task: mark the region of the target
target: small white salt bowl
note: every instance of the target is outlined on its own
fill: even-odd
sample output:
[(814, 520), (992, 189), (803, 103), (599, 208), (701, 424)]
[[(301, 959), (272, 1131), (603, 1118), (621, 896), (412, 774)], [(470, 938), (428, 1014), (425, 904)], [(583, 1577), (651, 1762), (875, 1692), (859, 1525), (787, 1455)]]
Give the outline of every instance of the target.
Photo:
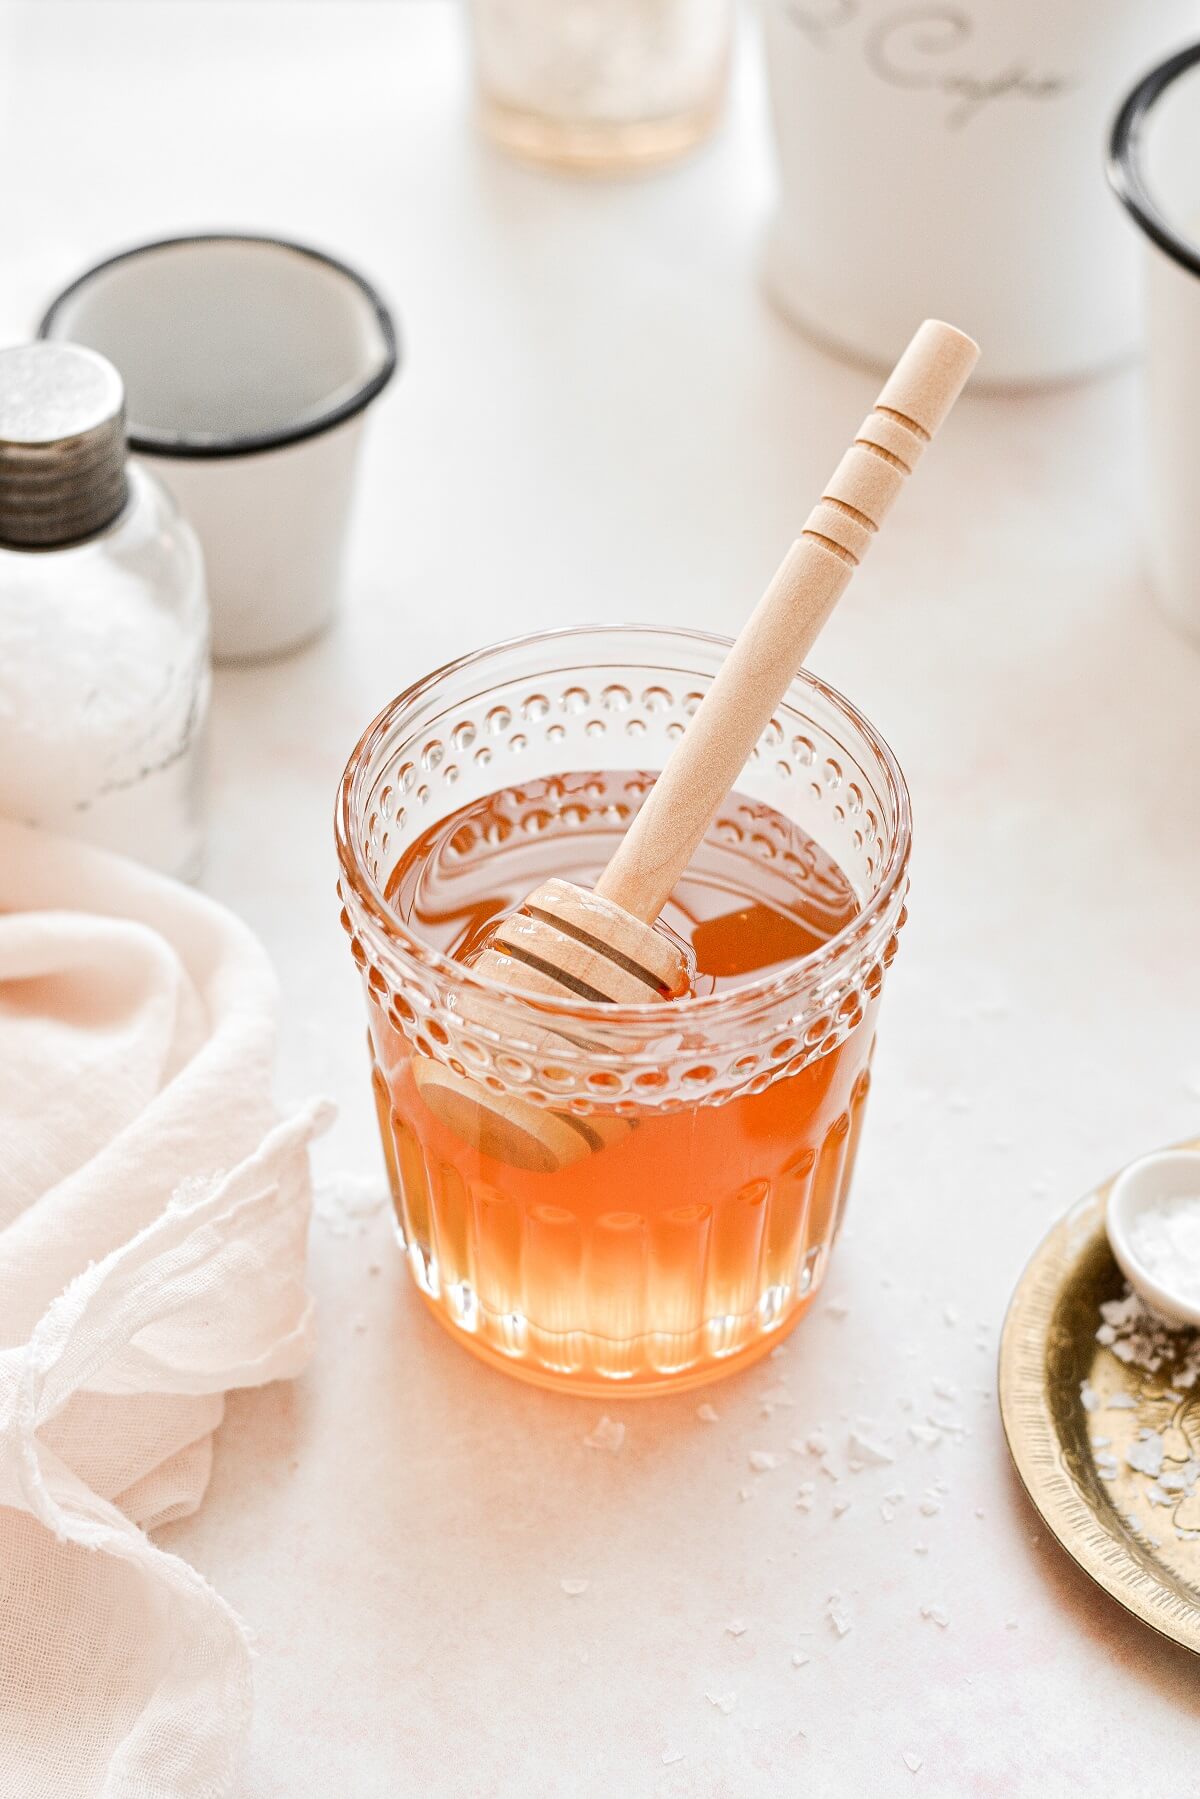
[(352, 268), (308, 246), (273, 238), (227, 233), (165, 239), (126, 250), (85, 272), (56, 298), (40, 324), (39, 335), (75, 342), (102, 352), (119, 370), (125, 382), (130, 447), (172, 491), (200, 537), (205, 556), (217, 659), (241, 661), (282, 654), (313, 638), (329, 621), (337, 605), (358, 448), (366, 409), (391, 379), (397, 364), (396, 328), (375, 287)]
[(1129, 1165), (1116, 1179), (1109, 1193), (1106, 1211), (1107, 1234), (1115, 1259), (1132, 1287), (1158, 1313), (1170, 1323), (1200, 1329), (1200, 1302), (1172, 1290), (1142, 1263), (1136, 1245), (1138, 1219), (1150, 1207), (1169, 1200), (1200, 1197), (1200, 1151), (1170, 1150), (1148, 1155)]

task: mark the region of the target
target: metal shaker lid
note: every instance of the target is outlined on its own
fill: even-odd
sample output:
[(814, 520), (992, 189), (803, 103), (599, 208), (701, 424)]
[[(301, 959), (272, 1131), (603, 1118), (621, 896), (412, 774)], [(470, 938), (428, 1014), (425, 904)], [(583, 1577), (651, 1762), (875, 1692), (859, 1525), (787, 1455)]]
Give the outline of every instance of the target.
[(84, 540), (104, 529), (122, 511), (126, 496), (126, 436), (123, 383), (115, 368), (99, 353), (69, 343), (41, 341), (0, 350), (0, 545), (43, 550)]

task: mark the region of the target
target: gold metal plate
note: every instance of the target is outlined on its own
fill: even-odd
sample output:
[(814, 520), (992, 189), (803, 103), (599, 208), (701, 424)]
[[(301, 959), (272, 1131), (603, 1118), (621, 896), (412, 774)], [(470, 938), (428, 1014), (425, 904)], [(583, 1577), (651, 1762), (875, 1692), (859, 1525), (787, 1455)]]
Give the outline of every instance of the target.
[[(1029, 1497), (1062, 1545), (1086, 1573), (1130, 1612), (1167, 1637), (1200, 1655), (1200, 1485), (1166, 1505), (1150, 1503), (1151, 1482), (1126, 1464), (1125, 1456), (1145, 1427), (1163, 1435), (1163, 1473), (1200, 1459), (1200, 1381), (1186, 1390), (1172, 1389), (1170, 1361), (1152, 1373), (1126, 1363), (1096, 1339), (1101, 1302), (1121, 1299), (1128, 1289), (1108, 1246), (1103, 1220), (1110, 1182), (1077, 1204), (1043, 1240), (1020, 1280), (1009, 1307), (1000, 1345), (999, 1402), (1009, 1449)], [(1122, 1394), (1135, 1402), (1127, 1409), (1109, 1409), (1108, 1402)], [(1099, 1406), (1089, 1411), (1082, 1398), (1085, 1381)], [(1180, 1349), (1195, 1349), (1192, 1333), (1178, 1333)], [(1108, 1470), (1115, 1478), (1101, 1477), (1105, 1456)]]

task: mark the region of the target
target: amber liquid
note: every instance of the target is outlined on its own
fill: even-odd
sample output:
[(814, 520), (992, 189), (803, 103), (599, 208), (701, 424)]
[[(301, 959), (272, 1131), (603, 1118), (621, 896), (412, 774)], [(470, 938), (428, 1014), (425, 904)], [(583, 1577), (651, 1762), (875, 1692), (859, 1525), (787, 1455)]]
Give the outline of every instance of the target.
[[(841, 1218), (868, 1088), (874, 1000), (839, 1047), (752, 1094), (663, 1114), (647, 1109), (630, 1136), (551, 1174), (512, 1169), (462, 1141), (423, 1104), (411, 1073), (412, 1048), (371, 994), (376, 1097), (401, 1234), (420, 1290), (477, 1352), (537, 1381), (581, 1391), (690, 1385), (766, 1352), (815, 1295)], [(654, 775), (619, 772), (554, 776), (476, 800), (433, 826), (404, 854), (387, 887), (390, 904), (411, 928), (449, 954), (469, 958), (500, 918), (552, 873), (590, 887), (652, 782)], [(841, 870), (799, 827), (766, 805), (732, 795), (663, 913), (663, 924), (687, 949), (694, 993), (711, 993), (759, 979), (819, 947), (854, 918), (859, 902)]]

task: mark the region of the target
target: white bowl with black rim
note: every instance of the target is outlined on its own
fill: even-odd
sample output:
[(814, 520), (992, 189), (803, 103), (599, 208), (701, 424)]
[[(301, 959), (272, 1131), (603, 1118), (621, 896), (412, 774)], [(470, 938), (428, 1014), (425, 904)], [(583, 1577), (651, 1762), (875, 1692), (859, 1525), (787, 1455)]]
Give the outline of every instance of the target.
[(1148, 558), (1154, 586), (1165, 611), (1188, 634), (1200, 641), (1200, 465), (1196, 453), (1196, 421), (1200, 411), (1200, 42), (1173, 54), (1138, 82), (1119, 109), (1110, 140), (1109, 177), (1114, 190), (1142, 235), (1146, 317), (1146, 447)]
[(350, 266), (306, 245), (264, 236), (224, 233), (162, 239), (130, 248), (85, 271), (52, 302), (38, 333), (100, 350), (119, 370), (125, 383), (130, 447), (174, 492), (204, 546), (212, 611), (214, 655), (221, 660), (250, 660), (282, 654), (310, 640), (328, 624), (337, 606), (358, 451), (366, 410), (391, 379), (398, 361), (396, 328), (376, 288)]

